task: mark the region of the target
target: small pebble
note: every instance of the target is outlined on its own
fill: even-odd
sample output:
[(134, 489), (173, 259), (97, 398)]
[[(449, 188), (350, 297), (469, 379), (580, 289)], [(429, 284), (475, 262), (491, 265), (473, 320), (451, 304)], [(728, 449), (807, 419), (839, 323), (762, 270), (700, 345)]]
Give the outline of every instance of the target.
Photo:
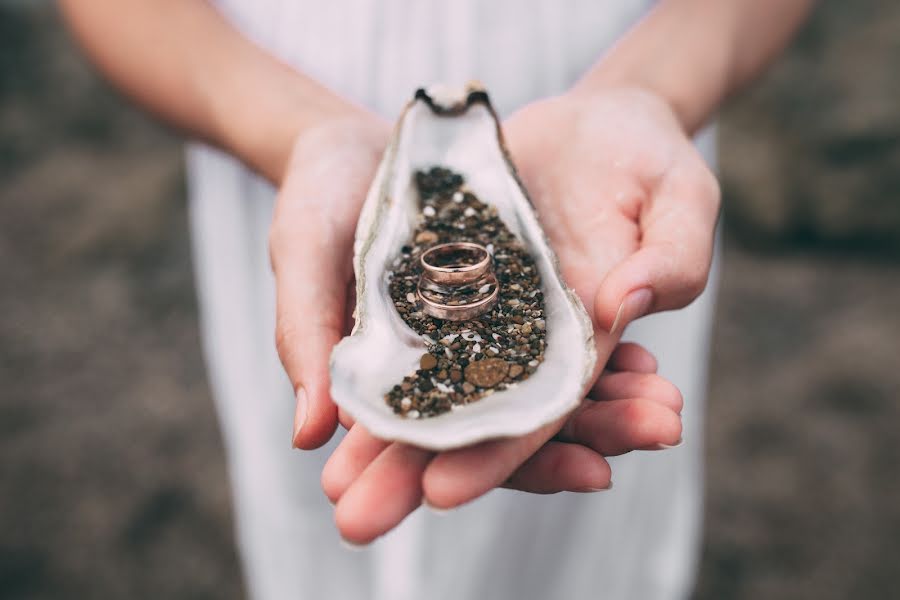
[(415, 238), (415, 243), (423, 245), (430, 245), (436, 243), (439, 239), (438, 234), (434, 232), (429, 230), (425, 230), (417, 234)]
[(487, 388), (492, 388), (502, 381), (506, 376), (509, 371), (510, 365), (507, 361), (497, 358), (487, 358), (482, 360), (473, 362), (466, 367), (464, 375), (467, 382), (480, 387)]
[(423, 370), (430, 370), (434, 368), (437, 364), (437, 360), (435, 356), (429, 353), (427, 353), (422, 355), (420, 359), (420, 368)]

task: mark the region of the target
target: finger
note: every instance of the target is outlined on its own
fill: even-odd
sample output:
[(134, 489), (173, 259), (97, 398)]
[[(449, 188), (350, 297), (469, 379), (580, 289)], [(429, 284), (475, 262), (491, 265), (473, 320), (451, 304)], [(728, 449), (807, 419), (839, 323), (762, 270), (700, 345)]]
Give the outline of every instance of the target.
[(658, 364), (653, 354), (639, 344), (631, 342), (624, 342), (617, 345), (606, 365), (607, 368), (614, 371), (626, 371), (644, 373), (656, 373)]
[[(345, 292), (350, 270), (349, 256), (338, 248), (349, 247), (349, 242), (339, 238), (325, 215), (299, 202), (292, 205), (293, 198), (279, 197), (279, 203), (287, 206), (276, 216), (270, 236), (270, 250), (276, 285), (276, 344), (280, 358), (294, 388), (297, 400), (293, 443), (296, 448), (311, 449), (324, 444), (333, 434), (337, 424), (337, 411), (329, 396), (329, 356), (334, 345), (339, 341), (344, 326)], [(300, 206), (305, 209), (302, 215), (293, 214)], [(282, 194), (290, 194), (291, 190), (286, 188)]]
[(361, 426), (355, 425), (348, 432), (329, 458), (322, 470), (321, 483), (324, 492), (332, 503), (336, 503), (352, 484), (390, 443), (378, 439), (372, 436)]
[(687, 157), (672, 167), (653, 191), (648, 205), (640, 216), (641, 242), (638, 250), (612, 268), (602, 282), (594, 300), (595, 315), (600, 326), (614, 334), (620, 333), (628, 323), (645, 314), (684, 307), (696, 298), (705, 288), (711, 262), (715, 228), (719, 210), (719, 188), (715, 178), (694, 150)]
[(638, 449), (652, 447), (657, 445), (670, 446), (677, 445), (681, 440), (682, 426), (680, 417), (671, 409), (659, 403), (641, 398), (601, 402), (585, 402), (576, 410), (563, 427), (556, 438), (561, 441), (582, 444), (605, 456), (614, 456)]
[[(345, 304), (344, 328), (342, 332), (342, 338), (351, 335), (353, 324), (355, 319), (354, 314), (356, 303), (356, 298), (355, 281), (351, 281), (347, 286), (347, 290)], [(338, 419), (340, 424), (348, 431), (353, 427), (355, 420), (345, 409), (338, 407)]]
[(533, 454), (558, 431), (564, 419), (560, 419), (530, 434), (520, 437), (489, 441), (465, 448), (441, 453), (428, 465), (423, 477), (423, 486), (427, 503), (438, 508), (451, 508), (468, 502), (501, 485)]
[(680, 415), (683, 408), (683, 397), (676, 386), (662, 377), (651, 373), (619, 372), (621, 373), (606, 373), (600, 377), (594, 385), (589, 395), (590, 399), (597, 401), (608, 401), (639, 398), (645, 399), (658, 403)]
[(609, 464), (601, 455), (582, 445), (550, 441), (518, 468), (512, 476), (504, 483), (503, 487), (539, 494), (550, 494), (562, 491), (591, 492), (608, 489), (611, 485), (611, 472)]
[(340, 424), (348, 431), (352, 428), (355, 423), (355, 419), (344, 409), (339, 407), (338, 410), (338, 419)]
[(343, 538), (355, 544), (367, 544), (392, 529), (422, 504), (422, 474), (434, 453), (403, 444), (393, 443), (382, 452), (350, 486), (338, 500), (335, 510), (335, 521)]

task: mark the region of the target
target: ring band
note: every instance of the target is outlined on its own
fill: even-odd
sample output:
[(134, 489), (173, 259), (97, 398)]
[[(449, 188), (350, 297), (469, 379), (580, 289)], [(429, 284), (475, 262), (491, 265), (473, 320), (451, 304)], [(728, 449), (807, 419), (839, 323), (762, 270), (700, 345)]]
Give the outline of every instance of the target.
[(433, 317), (445, 320), (456, 321), (468, 320), (486, 313), (494, 307), (498, 299), (499, 289), (499, 283), (492, 273), (486, 280), (493, 288), (488, 295), (473, 302), (469, 303), (453, 305), (441, 303), (428, 298), (426, 294), (422, 294), (422, 284), (424, 277), (420, 279), (417, 288), (417, 295), (422, 304), (422, 310), (427, 314)]
[[(467, 242), (452, 242), (437, 245), (430, 248), (421, 255), (420, 262), (426, 277), (435, 283), (448, 284), (462, 284), (477, 281), (488, 271), (491, 265), (491, 257), (486, 248), (477, 243)], [(471, 262), (465, 262), (468, 256)]]

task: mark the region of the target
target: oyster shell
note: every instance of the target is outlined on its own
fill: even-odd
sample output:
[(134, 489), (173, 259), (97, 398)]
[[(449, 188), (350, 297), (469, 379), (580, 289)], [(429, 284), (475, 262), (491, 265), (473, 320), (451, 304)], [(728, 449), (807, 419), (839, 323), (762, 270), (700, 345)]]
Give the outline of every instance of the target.
[[(487, 439), (524, 435), (558, 418), (577, 406), (592, 375), (596, 359), (591, 321), (576, 294), (563, 283), (555, 257), (504, 148), (498, 120), (483, 89), (471, 88), (457, 91), (435, 88), (418, 91), (401, 116), (363, 207), (356, 231), (354, 263), (357, 301), (354, 330), (335, 347), (331, 357), (331, 393), (334, 401), (377, 437), (439, 451), (468, 445)], [(529, 379), (463, 407), (428, 419), (411, 419), (395, 414), (383, 399), (386, 391), (416, 369), (427, 346), (425, 340), (403, 322), (388, 292), (388, 273), (402, 246), (408, 244), (419, 217), (419, 199), (413, 184), (413, 173), (439, 164), (463, 175), (469, 188), (483, 201), (495, 206), (502, 220), (528, 249), (542, 277), (546, 314), (547, 347), (542, 364)]]

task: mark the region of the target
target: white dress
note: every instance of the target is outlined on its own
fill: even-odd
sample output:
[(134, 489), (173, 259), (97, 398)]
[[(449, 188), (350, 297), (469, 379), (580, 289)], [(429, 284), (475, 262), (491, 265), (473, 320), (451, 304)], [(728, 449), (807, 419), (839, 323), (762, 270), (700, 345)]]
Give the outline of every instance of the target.
[[(188, 152), (191, 223), (204, 346), (211, 385), (218, 408), (233, 488), (239, 547), (250, 596), (260, 600), (307, 599), (463, 600), (548, 599), (677, 599), (689, 594), (697, 562), (701, 518), (703, 411), (712, 302), (710, 291), (686, 310), (644, 318), (629, 328), (627, 336), (648, 346), (659, 358), (661, 373), (679, 386), (686, 399), (683, 445), (671, 451), (633, 454), (611, 460), (615, 487), (611, 492), (541, 496), (497, 490), (459, 510), (441, 516), (422, 508), (369, 550), (355, 552), (342, 546), (319, 482), (320, 471), (336, 440), (317, 452), (300, 452), (289, 447), (295, 401), (274, 349), (274, 295), (267, 251), (267, 237), (275, 191), (229, 156), (196, 144)], [(478, 0), (220, 0), (217, 5), (236, 27), (271, 52), (340, 93), (392, 119), (416, 87), (438, 81), (458, 84), (475, 78), (485, 83), (502, 115), (536, 98), (563, 91), (648, 9), (647, 1)], [(707, 134), (697, 141), (707, 158), (713, 156), (714, 136)]]

